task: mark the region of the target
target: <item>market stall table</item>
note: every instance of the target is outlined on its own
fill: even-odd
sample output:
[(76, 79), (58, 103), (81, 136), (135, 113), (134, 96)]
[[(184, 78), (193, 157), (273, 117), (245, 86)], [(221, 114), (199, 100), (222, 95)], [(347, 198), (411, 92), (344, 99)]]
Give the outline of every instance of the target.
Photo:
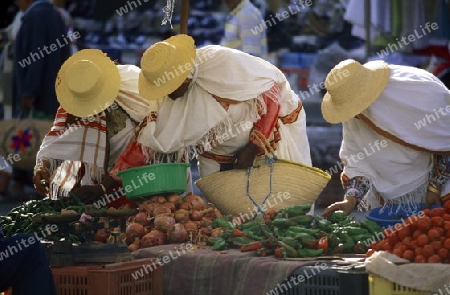
[[(164, 267), (164, 295), (192, 294), (199, 295), (205, 294), (224, 295), (254, 294), (258, 295), (265, 294), (287, 279), (297, 268), (304, 266), (317, 265), (317, 270), (316, 274), (320, 273), (320, 265), (332, 262), (321, 260), (295, 261), (285, 261), (270, 257), (256, 257), (254, 252), (243, 253), (238, 250), (215, 251), (194, 246), (192, 251), (182, 251), (187, 248), (172, 244), (146, 248), (138, 250), (133, 253), (136, 258), (159, 258)], [(146, 271), (151, 271), (149, 265)]]

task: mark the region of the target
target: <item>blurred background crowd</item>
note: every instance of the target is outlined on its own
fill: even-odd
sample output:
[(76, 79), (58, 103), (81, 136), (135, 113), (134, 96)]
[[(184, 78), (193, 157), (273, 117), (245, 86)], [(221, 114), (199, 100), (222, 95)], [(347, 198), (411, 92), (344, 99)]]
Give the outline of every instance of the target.
[[(260, 33), (262, 39), (255, 40), (255, 29), (249, 37), (263, 47), (261, 56), (279, 67), (289, 79), (292, 89), (299, 94), (307, 114), (307, 126), (312, 156), (313, 165), (326, 170), (339, 165), (338, 155), (342, 137), (342, 126), (327, 124), (321, 115), (320, 104), (325, 90), (312, 87), (323, 82), (329, 70), (340, 61), (351, 58), (362, 62), (381, 58), (391, 63), (425, 67), (445, 80), (449, 63), (448, 47), (450, 34), (448, 0), (320, 0), (301, 1), (287, 0), (190, 0), (188, 32), (195, 40), (198, 47), (211, 44), (232, 44), (236, 40), (225, 40), (233, 36), (233, 20), (239, 25), (251, 20), (245, 18), (250, 12), (261, 17), (260, 21), (252, 24), (264, 24)], [(164, 9), (170, 1), (162, 0), (111, 0), (107, 1), (91, 0), (3, 0), (0, 5), (0, 120), (29, 116), (51, 120), (58, 105), (53, 93), (42, 98), (36, 93), (36, 87), (40, 87), (39, 94), (53, 89), (56, 72), (66, 58), (78, 50), (89, 48), (100, 48), (119, 63), (139, 65), (142, 54), (149, 46), (179, 32), (181, 0), (175, 0), (174, 12), (170, 23), (163, 25)], [(4, 158), (0, 156), (0, 200), (7, 198), (21, 199), (29, 197), (33, 190), (30, 175), (33, 171), (14, 171)], [(29, 76), (17, 62), (39, 53), (40, 46), (55, 43), (56, 39), (75, 33), (80, 36), (64, 49), (60, 48), (47, 59), (42, 58), (30, 65), (36, 75)], [(409, 46), (393, 48), (401, 36), (407, 36), (428, 22), (437, 22), (438, 28)], [(331, 203), (334, 197), (341, 198), (339, 179), (339, 173), (333, 173), (333, 180), (324, 192), (328, 196), (324, 202)], [(0, 155), (5, 156), (6, 130), (0, 130)], [(50, 17), (43, 7), (50, 3), (61, 19)], [(241, 21), (238, 10), (244, 5), (248, 10)], [(255, 45), (245, 47), (245, 37), (241, 33), (240, 47), (245, 49)], [(387, 55), (379, 56), (382, 49), (390, 49)], [(276, 15), (288, 16), (277, 19)]]

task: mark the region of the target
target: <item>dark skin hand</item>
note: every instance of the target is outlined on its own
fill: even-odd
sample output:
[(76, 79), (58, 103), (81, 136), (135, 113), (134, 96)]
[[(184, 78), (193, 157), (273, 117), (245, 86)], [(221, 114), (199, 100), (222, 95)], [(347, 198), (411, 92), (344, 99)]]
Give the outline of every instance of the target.
[(236, 162), (234, 165), (234, 169), (246, 169), (252, 166), (255, 158), (258, 152), (258, 146), (250, 142), (246, 145), (246, 146), (236, 153)]
[(328, 218), (333, 212), (340, 210), (344, 211), (346, 214), (350, 214), (356, 206), (357, 205), (357, 201), (355, 197), (351, 196), (349, 196), (342, 201), (333, 203), (329, 206), (323, 211), (322, 215), (324, 218)]
[[(98, 185), (87, 185), (79, 187), (72, 189), (71, 193), (78, 197), (82, 202), (86, 204), (90, 204), (97, 200), (102, 198), (105, 194), (101, 185), (97, 184)], [(116, 180), (110, 176), (108, 175), (103, 181), (102, 183), (107, 191), (113, 187), (118, 184)]]

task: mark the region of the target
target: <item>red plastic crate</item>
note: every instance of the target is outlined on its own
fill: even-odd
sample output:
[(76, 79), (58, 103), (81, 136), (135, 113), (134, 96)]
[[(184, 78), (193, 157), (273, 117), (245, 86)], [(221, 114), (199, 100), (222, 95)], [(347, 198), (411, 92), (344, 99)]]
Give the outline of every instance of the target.
[(111, 295), (163, 295), (163, 270), (161, 266), (148, 273), (144, 272), (144, 276), (137, 280), (131, 275), (142, 269), (144, 265), (152, 264), (156, 259), (140, 259), (134, 261), (104, 265), (71, 266), (65, 267), (54, 267), (52, 270), (57, 290), (58, 295), (102, 295), (106, 294)]

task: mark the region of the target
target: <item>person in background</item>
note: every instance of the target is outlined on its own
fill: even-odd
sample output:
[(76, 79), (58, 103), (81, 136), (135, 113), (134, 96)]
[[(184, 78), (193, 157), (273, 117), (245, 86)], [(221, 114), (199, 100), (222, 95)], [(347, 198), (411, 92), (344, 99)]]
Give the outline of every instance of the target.
[(11, 237), (4, 237), (2, 230), (0, 226), (0, 293), (12, 288), (13, 295), (30, 295), (37, 294), (56, 295), (57, 293), (53, 276), (46, 254), (45, 248), (35, 236), (24, 234), (18, 234)]
[[(144, 118), (150, 106), (156, 104), (139, 97), (138, 90), (138, 80), (140, 69), (133, 65), (117, 65), (99, 49), (85, 49), (76, 53), (65, 62), (59, 72), (55, 86), (58, 99), (61, 105), (55, 117), (54, 125), (44, 138), (37, 156), (37, 160), (34, 172), (34, 183), (37, 193), (55, 198), (66, 196), (71, 192), (88, 202), (92, 200), (85, 198), (85, 190), (93, 190), (99, 195), (104, 195), (116, 185), (107, 177), (107, 173), (115, 163), (117, 158), (135, 137), (135, 129)], [(48, 186), (42, 183), (43, 179)]]
[[(51, 118), (55, 116), (58, 105), (54, 87), (55, 80), (59, 69), (64, 62), (71, 54), (70, 46), (66, 46), (64, 39), (68, 33), (62, 17), (48, 0), (18, 0), (20, 10), (24, 12), (21, 25), (16, 38), (14, 52), (14, 93), (13, 106), (15, 115), (24, 118), (31, 116), (38, 118)], [(32, 172), (13, 168), (13, 188), (19, 195), (25, 184), (32, 185)], [(56, 50), (49, 50), (55, 46), (57, 46)]]
[(407, 66), (392, 65), (381, 61), (369, 62), (363, 65), (349, 58), (335, 66), (327, 76), (325, 83), (327, 91), (322, 103), (322, 113), (326, 121), (333, 124), (343, 122), (343, 139), (340, 151), (340, 156), (344, 166), (341, 180), (345, 191), (344, 200), (331, 205), (322, 212), (325, 217), (339, 209), (349, 214), (357, 206), (361, 209), (369, 209), (396, 204), (400, 204), (410, 210), (417, 208), (417, 203), (426, 203), (427, 207), (433, 204), (441, 205), (441, 201), (450, 191), (450, 132), (448, 128), (450, 124), (450, 116), (446, 116), (450, 102), (450, 91), (438, 78), (425, 70)]
[[(138, 159), (148, 160), (133, 164), (139, 166), (155, 162), (160, 156), (165, 157), (169, 155), (171, 163), (185, 161), (186, 154), (182, 151), (187, 151), (189, 157), (198, 157), (200, 174), (202, 177), (216, 172), (234, 169), (245, 169), (252, 166), (255, 159), (274, 154), (279, 158), (301, 163), (310, 166), (311, 162), (308, 139), (306, 133), (305, 112), (297, 95), (292, 91), (288, 82), (282, 72), (275, 66), (262, 59), (237, 50), (217, 45), (211, 45), (196, 49), (193, 39), (187, 35), (180, 34), (155, 44), (146, 50), (141, 61), (142, 70), (139, 81), (139, 92), (142, 97), (153, 100), (163, 97), (171, 98), (164, 101), (159, 112), (148, 116), (139, 132), (138, 139), (119, 158), (111, 173), (116, 173), (129, 167), (125, 161), (132, 155)], [(163, 81), (159, 80), (172, 70), (173, 78)], [(137, 157), (142, 152), (145, 157)]]
[(230, 10), (225, 23), (224, 35), (220, 43), (221, 46), (240, 50), (252, 55), (263, 58), (267, 57), (268, 50), (267, 46), (266, 29), (264, 22), (263, 13), (248, 0), (223, 0), (223, 2)]
[[(66, 9), (66, 0), (52, 0), (53, 3), (61, 15), (66, 24), (68, 34), (70, 34), (74, 33), (74, 27), (72, 18), (70, 14)], [(77, 52), (78, 50), (77, 46), (76, 41), (74, 38), (71, 43), (71, 53), (73, 54)]]

